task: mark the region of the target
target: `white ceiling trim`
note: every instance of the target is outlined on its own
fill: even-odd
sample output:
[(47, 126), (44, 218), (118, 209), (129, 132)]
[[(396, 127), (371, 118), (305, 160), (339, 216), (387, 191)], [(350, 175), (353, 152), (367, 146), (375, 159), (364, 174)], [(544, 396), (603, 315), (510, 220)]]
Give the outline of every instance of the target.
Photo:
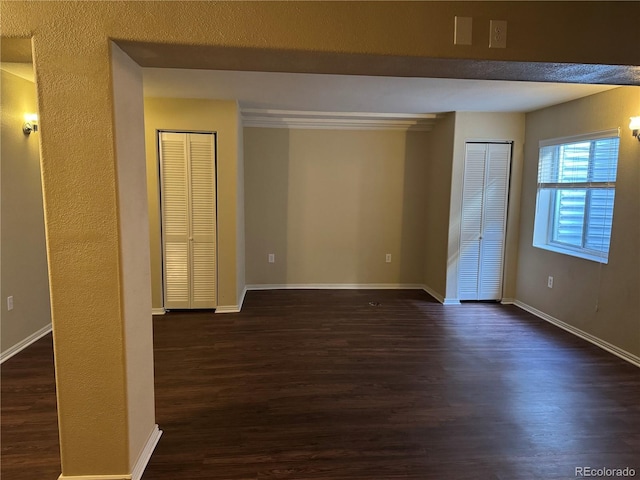
[(243, 108), (241, 112), (244, 127), (307, 129), (346, 129), (369, 130), (409, 130), (430, 131), (437, 118), (437, 114), (382, 113), (375, 112), (329, 112)]

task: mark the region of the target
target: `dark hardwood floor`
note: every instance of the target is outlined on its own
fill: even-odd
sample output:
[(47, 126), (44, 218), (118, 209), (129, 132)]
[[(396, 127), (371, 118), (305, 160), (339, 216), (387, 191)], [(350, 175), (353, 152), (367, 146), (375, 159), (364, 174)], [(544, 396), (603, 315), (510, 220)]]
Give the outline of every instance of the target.
[[(157, 421), (164, 432), (142, 480), (209, 479), (213, 480), (298, 479), (320, 480), (573, 479), (576, 467), (607, 468), (633, 467), (640, 478), (640, 369), (515, 307), (480, 303), (445, 308), (421, 291), (341, 291), (256, 291), (248, 294), (241, 314), (216, 315), (210, 312), (174, 312), (154, 319)], [(55, 480), (59, 474), (50, 336), (2, 365), (2, 480)]]
[(56, 480), (61, 472), (57, 417), (52, 336), (49, 334), (2, 364), (0, 370), (0, 480)]

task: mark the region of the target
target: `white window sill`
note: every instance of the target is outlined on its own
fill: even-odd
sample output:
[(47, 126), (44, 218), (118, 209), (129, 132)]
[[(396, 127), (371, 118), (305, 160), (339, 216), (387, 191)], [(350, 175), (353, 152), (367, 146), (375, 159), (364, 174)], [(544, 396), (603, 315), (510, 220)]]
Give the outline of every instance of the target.
[(608, 256), (602, 256), (590, 253), (588, 251), (563, 247), (556, 244), (542, 244), (533, 242), (534, 247), (550, 251), (561, 254), (567, 255), (584, 259), (600, 263), (607, 264), (608, 262)]

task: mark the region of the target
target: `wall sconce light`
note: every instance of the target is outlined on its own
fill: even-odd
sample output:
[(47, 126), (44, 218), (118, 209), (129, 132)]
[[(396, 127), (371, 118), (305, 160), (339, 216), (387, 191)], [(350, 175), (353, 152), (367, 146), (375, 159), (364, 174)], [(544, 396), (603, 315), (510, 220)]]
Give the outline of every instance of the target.
[(640, 129), (640, 116), (635, 116), (637, 117), (630, 117), (630, 120), (629, 127), (632, 131), (632, 135), (637, 138), (638, 141), (640, 141), (640, 137), (639, 133)]
[(37, 114), (33, 113), (28, 113), (24, 115), (24, 121), (22, 129), (25, 135), (29, 135), (33, 132), (38, 132), (38, 118)]

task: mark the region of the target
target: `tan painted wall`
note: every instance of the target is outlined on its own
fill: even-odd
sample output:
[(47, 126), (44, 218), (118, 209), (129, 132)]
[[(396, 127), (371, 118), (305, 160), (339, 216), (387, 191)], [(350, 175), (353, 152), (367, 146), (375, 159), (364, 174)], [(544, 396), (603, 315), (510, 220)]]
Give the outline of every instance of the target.
[[(472, 78), (525, 79), (528, 74), (561, 80), (572, 74), (574, 81), (593, 81), (593, 72), (605, 79), (617, 69), (563, 67), (555, 62), (620, 65), (638, 65), (634, 47), (638, 42), (635, 19), (640, 15), (640, 6), (635, 2), (576, 2), (570, 1), (540, 2), (507, 1), (503, 2), (468, 1), (419, 2), (405, 1), (357, 2), (205, 2), (190, 2), (177, 8), (169, 2), (152, 3), (150, 7), (136, 2), (109, 9), (125, 18), (144, 18), (147, 29), (120, 27), (120, 38), (143, 41), (144, 46), (126, 42), (125, 49), (143, 66), (168, 66), (190, 68), (244, 69), (248, 60), (257, 70), (286, 71), (295, 64), (296, 71), (388, 75), (400, 70), (403, 76), (415, 74), (446, 77), (468, 75)], [(514, 70), (503, 64), (467, 64), (465, 68), (445, 62), (426, 62), (416, 57), (546, 62), (553, 63), (544, 67), (520, 65)], [(456, 15), (473, 17), (473, 46), (453, 45), (453, 20)], [(508, 47), (504, 49), (488, 49), (490, 19), (502, 19), (508, 22)], [(637, 69), (626, 78), (639, 79)], [(196, 52), (189, 48), (192, 44), (204, 47)], [(360, 58), (350, 58), (342, 54), (356, 54)], [(188, 32), (189, 41), (184, 42), (184, 32)], [(594, 37), (593, 30), (603, 33)]]
[[(449, 240), (447, 260), (447, 273), (446, 298), (454, 300), (458, 299), (458, 260), (460, 240), (460, 222), (462, 203), (462, 193), (464, 169), (465, 143), (470, 140), (492, 141), (514, 141), (512, 153), (512, 172), (510, 198), (517, 199), (520, 195), (520, 181), (523, 158), (523, 149), (525, 137), (525, 115), (521, 113), (495, 113), (457, 112), (455, 123), (449, 222)], [(509, 206), (506, 235), (503, 292), (504, 298), (512, 298), (515, 291), (515, 279), (517, 250), (516, 246), (519, 221), (517, 201)]]
[[(527, 114), (527, 141), (524, 163), (516, 298), (521, 301), (579, 329), (619, 347), (635, 355), (640, 355), (640, 249), (637, 242), (640, 237), (640, 145), (631, 135), (628, 126), (630, 116), (640, 114), (640, 87), (624, 87)], [(538, 141), (545, 139), (587, 133), (616, 127), (621, 127), (620, 144), (614, 214), (609, 260), (607, 265), (532, 247), (536, 194), (538, 151)], [(546, 288), (548, 275), (555, 276), (553, 289)]]
[[(245, 128), (246, 258), (247, 284), (421, 284), (424, 246), (424, 223), (422, 219), (424, 200), (423, 184), (426, 168), (427, 134), (423, 132), (279, 129)], [(268, 253), (275, 253), (276, 263), (267, 263)], [(392, 263), (385, 263), (385, 253), (392, 253)]]
[[(37, 112), (35, 84), (1, 70), (0, 118), (1, 148), (1, 240), (1, 293), (0, 350), (4, 352), (51, 323), (42, 195), (39, 147), (39, 132), (26, 136), (22, 132), (23, 117), (25, 113)], [(14, 296), (14, 309), (8, 312), (6, 300), (9, 295)]]
[(246, 285), (246, 261), (245, 257), (246, 253), (245, 224), (245, 210), (244, 169), (244, 132), (242, 124), (242, 118), (238, 114), (237, 119), (237, 202), (236, 210), (237, 214), (237, 225), (236, 241), (237, 249), (236, 253), (237, 257), (236, 267), (237, 277), (236, 298), (239, 309), (242, 303)]
[(451, 181), (456, 113), (447, 113), (439, 117), (430, 135), (430, 146), (425, 189), (427, 196), (425, 210), (425, 221), (427, 226), (425, 236), (425, 261), (424, 284), (442, 300), (445, 296), (446, 282), (449, 221), (449, 206), (451, 194)]
[(236, 102), (195, 99), (146, 98), (144, 102), (145, 108), (145, 135), (150, 233), (151, 269), (153, 308), (163, 307), (162, 290), (162, 268), (157, 146), (157, 130), (201, 131), (217, 133), (217, 193), (218, 251), (218, 306), (235, 306), (238, 301), (238, 278), (237, 269), (240, 262), (237, 251), (238, 222), (240, 213), (238, 205), (238, 187), (240, 171), (238, 169), (238, 108)]
[(142, 93), (142, 69), (114, 44), (112, 48), (113, 61), (114, 115), (116, 119), (115, 141), (116, 145), (118, 189), (119, 225), (121, 243), (122, 297), (126, 344), (127, 416), (135, 421), (129, 423), (128, 441), (129, 449), (129, 469), (133, 468), (155, 425), (153, 350), (153, 339), (151, 309), (151, 287), (148, 218), (144, 138), (139, 134), (144, 125), (144, 113)]

